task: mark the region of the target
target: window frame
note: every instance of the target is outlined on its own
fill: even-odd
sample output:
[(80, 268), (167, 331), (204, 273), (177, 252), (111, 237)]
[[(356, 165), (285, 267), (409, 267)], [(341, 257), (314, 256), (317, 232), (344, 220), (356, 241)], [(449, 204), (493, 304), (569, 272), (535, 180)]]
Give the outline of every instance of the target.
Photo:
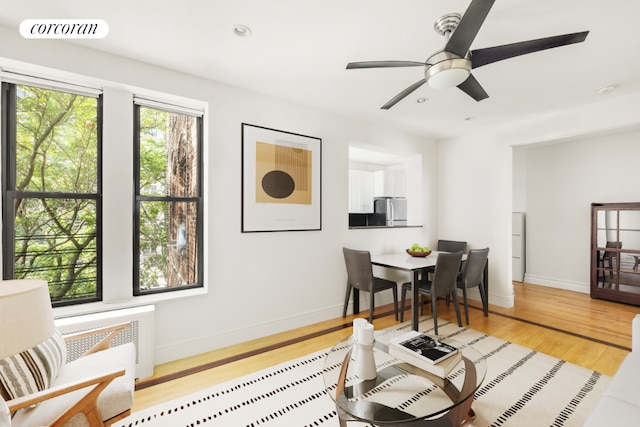
[[(204, 236), (204, 161), (203, 157), (204, 151), (204, 112), (192, 112), (187, 108), (163, 103), (158, 101), (136, 98), (133, 105), (133, 174), (134, 178), (133, 211), (133, 297), (135, 297), (204, 288)], [(172, 287), (157, 288), (146, 290), (140, 290), (140, 207), (142, 202), (155, 201), (171, 203), (176, 202), (195, 202), (197, 207), (196, 234), (197, 232), (196, 259), (197, 276), (196, 283)], [(149, 108), (169, 112), (188, 115), (196, 118), (198, 135), (197, 148), (197, 164), (196, 195), (191, 197), (161, 196), (148, 196), (140, 193), (140, 108)]]
[[(103, 96), (101, 92), (94, 94), (88, 94), (85, 90), (74, 91), (71, 85), (58, 86), (29, 81), (1, 81), (1, 124), (2, 132), (0, 144), (3, 156), (2, 163), (2, 272), (3, 281), (14, 279), (15, 269), (15, 220), (12, 209), (15, 198), (32, 199), (86, 199), (95, 201), (96, 217), (96, 292), (94, 297), (78, 298), (52, 302), (53, 307), (63, 307), (103, 301), (103, 250), (102, 246), (103, 228), (102, 182), (103, 112)], [(88, 96), (96, 98), (96, 112), (97, 116), (96, 143), (97, 156), (96, 161), (96, 193), (75, 193), (19, 191), (15, 190), (17, 170), (16, 160), (17, 126), (17, 87), (20, 85), (35, 87), (67, 93), (73, 93), (83, 96)]]

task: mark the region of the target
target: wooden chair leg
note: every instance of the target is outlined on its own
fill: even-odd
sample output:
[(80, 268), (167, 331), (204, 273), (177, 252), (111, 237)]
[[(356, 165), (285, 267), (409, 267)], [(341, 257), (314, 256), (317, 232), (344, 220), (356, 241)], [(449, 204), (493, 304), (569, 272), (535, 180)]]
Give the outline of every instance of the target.
[(86, 417), (91, 427), (103, 427), (104, 425), (98, 406), (97, 401), (100, 394), (115, 378), (125, 374), (125, 370), (122, 370), (106, 375), (100, 383), (94, 385), (85, 396), (59, 416), (50, 424), (50, 427), (60, 427), (65, 424), (78, 413), (83, 413)]

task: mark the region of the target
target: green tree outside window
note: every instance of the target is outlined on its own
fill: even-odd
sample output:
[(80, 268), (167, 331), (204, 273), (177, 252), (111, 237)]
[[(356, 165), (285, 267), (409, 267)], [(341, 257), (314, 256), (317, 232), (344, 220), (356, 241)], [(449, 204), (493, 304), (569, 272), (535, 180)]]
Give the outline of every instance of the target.
[(189, 115), (143, 106), (136, 106), (138, 126), (138, 157), (137, 220), (138, 256), (137, 287), (134, 292), (140, 294), (202, 286), (200, 261), (202, 248), (200, 236), (202, 228), (200, 186), (201, 118)]
[[(4, 84), (3, 103), (9, 137), (4, 140), (5, 167), (5, 222), (4, 239), (5, 257), (4, 278), (34, 278), (47, 280), (54, 305), (100, 299), (99, 260), (99, 128), (99, 99), (87, 96), (30, 86)], [(12, 249), (13, 253), (7, 258), (7, 249)]]

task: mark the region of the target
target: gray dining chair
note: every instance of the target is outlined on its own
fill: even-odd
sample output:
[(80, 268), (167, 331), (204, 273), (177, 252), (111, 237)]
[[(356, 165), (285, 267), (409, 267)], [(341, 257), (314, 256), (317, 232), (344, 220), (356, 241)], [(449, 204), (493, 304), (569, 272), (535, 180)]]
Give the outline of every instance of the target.
[(488, 259), (489, 247), (482, 249), (472, 249), (468, 252), (466, 261), (463, 265), (462, 272), (457, 281), (457, 287), (462, 289), (466, 324), (469, 325), (468, 304), (468, 297), (467, 290), (477, 286), (479, 290), (484, 312), (486, 313), (488, 309), (488, 297), (485, 293), (483, 284), (485, 267)]
[(358, 313), (359, 303), (359, 291), (369, 292), (370, 296), (370, 303), (369, 322), (372, 322), (375, 303), (375, 293), (390, 289), (393, 295), (395, 315), (395, 319), (398, 320), (398, 306), (397, 283), (393, 281), (373, 276), (370, 252), (366, 251), (343, 248), (343, 252), (347, 271), (347, 283), (345, 301), (343, 311), (343, 319), (346, 315), (352, 289), (354, 296), (354, 314)]
[[(465, 241), (443, 240), (438, 240), (437, 251), (452, 252), (456, 252), (460, 251), (466, 254), (467, 242)], [(425, 278), (428, 278), (433, 272), (435, 267), (430, 267), (424, 270)]]
[(440, 251), (452, 252), (456, 252), (460, 251), (464, 253), (466, 252), (467, 242), (465, 241), (441, 240), (438, 240), (437, 250)]
[[(460, 251), (452, 253), (443, 252), (439, 253), (437, 257), (433, 276), (433, 280), (429, 280), (418, 282), (418, 295), (431, 298), (432, 312), (434, 323), (434, 333), (438, 336), (437, 311), (437, 299), (440, 297), (446, 297), (450, 296), (454, 306), (458, 323), (458, 326), (462, 326), (460, 310), (458, 302), (457, 285), (457, 280), (462, 260), (463, 253)], [(406, 296), (406, 292), (411, 291), (411, 282), (406, 282), (402, 284), (401, 297), (401, 308), (400, 321), (404, 321), (404, 312)], [(422, 307), (422, 300), (419, 305)]]

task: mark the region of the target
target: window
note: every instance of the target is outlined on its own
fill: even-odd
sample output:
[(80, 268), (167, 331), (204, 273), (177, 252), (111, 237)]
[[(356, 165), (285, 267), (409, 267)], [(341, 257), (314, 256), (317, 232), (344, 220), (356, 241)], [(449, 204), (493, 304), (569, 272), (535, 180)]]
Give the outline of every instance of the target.
[(101, 97), (48, 88), (12, 83), (2, 83), (3, 214), (3, 279), (36, 278), (48, 281), (51, 298), (54, 306), (102, 300), (100, 267), (101, 251)]
[(202, 114), (186, 112), (136, 98), (134, 123), (136, 139), (134, 155), (135, 170), (134, 259), (134, 295), (138, 295), (203, 286), (203, 245), (202, 232), (203, 228), (202, 171)]
[[(68, 76), (75, 84), (1, 70), (0, 118), (2, 199), (2, 279), (32, 278), (46, 280), (57, 315), (66, 316), (177, 298), (206, 293), (204, 251), (206, 245), (204, 219), (204, 172), (203, 151), (206, 153), (204, 129), (205, 102), (163, 93), (165, 103), (139, 98), (147, 89), (114, 87), (113, 83), (86, 77)], [(51, 75), (61, 75), (55, 69)]]

